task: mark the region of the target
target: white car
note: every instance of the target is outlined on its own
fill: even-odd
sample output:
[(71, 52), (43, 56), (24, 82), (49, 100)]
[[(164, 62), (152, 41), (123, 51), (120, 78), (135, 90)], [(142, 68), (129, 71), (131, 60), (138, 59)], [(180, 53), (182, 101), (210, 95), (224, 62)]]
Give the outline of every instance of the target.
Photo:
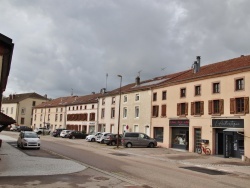
[(104, 132), (102, 133), (97, 137), (96, 142), (100, 143), (104, 143), (104, 141), (107, 137), (107, 136), (111, 134), (112, 133)]
[(50, 130), (50, 129), (44, 127), (40, 127), (35, 129), (34, 128), (34, 132), (36, 132), (38, 134), (42, 134), (49, 135), (51, 131)]
[(71, 130), (62, 130), (60, 134), (60, 137), (64, 138), (71, 132), (73, 131)]
[(86, 141), (93, 142), (95, 142), (97, 137), (97, 136), (101, 134), (101, 132), (96, 132), (98, 133), (93, 133), (91, 134), (86, 137)]
[(33, 131), (21, 131), (18, 138), (17, 143), (17, 147), (19, 147), (23, 149), (24, 148), (33, 148), (40, 149), (41, 142), (39, 136)]

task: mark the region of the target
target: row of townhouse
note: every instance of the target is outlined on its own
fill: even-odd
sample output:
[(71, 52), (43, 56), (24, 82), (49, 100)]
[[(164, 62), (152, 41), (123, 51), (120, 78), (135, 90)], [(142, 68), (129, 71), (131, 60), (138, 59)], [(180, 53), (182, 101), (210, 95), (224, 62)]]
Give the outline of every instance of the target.
[(203, 139), (214, 155), (224, 155), (224, 157), (241, 157), (242, 155), (250, 158), (250, 140), (249, 98), (250, 88), (248, 87), (250, 80), (250, 56), (243, 56), (229, 60), (204, 66), (200, 66), (200, 58), (198, 55), (197, 60), (193, 65), (192, 69), (144, 81), (140, 81), (138, 76), (133, 83), (123, 86), (112, 91), (84, 96), (72, 96), (59, 98), (35, 107), (33, 115), (34, 122), (33, 123), (34, 127), (48, 125), (53, 129), (60, 127), (82, 131), (89, 133), (95, 131), (118, 133), (118, 125), (120, 134), (126, 131), (133, 132), (144, 132), (157, 140), (159, 146), (170, 148), (176, 148), (196, 153), (196, 149)]

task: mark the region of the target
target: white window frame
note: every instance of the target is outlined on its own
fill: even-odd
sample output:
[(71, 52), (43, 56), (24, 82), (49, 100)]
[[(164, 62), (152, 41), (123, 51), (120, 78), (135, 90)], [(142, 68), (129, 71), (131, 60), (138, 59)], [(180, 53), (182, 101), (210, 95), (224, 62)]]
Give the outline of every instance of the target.
[(135, 118), (139, 118), (140, 111), (139, 106), (135, 106)]

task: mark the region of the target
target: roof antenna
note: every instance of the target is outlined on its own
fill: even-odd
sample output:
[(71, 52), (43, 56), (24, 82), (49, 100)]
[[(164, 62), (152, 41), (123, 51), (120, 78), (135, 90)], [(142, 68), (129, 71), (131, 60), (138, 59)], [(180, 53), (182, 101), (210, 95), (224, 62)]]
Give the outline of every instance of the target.
[(141, 69), (138, 73), (138, 77), (140, 77), (140, 74), (142, 70)]
[(73, 96), (73, 89), (71, 87), (71, 96)]
[(106, 92), (107, 90), (107, 85), (108, 73), (106, 73)]

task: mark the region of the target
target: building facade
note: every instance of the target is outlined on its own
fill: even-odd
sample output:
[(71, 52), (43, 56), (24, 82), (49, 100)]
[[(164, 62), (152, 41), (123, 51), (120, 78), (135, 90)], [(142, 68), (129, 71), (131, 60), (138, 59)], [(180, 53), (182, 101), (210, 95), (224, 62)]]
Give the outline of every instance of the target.
[(42, 96), (36, 93), (24, 93), (22, 94), (17, 94), (9, 95), (9, 97), (7, 97), (3, 98), (2, 103), (2, 109), (1, 107), (2, 112), (15, 120), (17, 125), (21, 125), (32, 126), (33, 118), (33, 107), (44, 102), (48, 100), (46, 96)]
[[(250, 157), (250, 130), (249, 126), (250, 122), (249, 111), (249, 101), (250, 87), (246, 84), (250, 82), (250, 56), (243, 56), (238, 58), (209, 65), (186, 71), (174, 78), (169, 80), (162, 85), (155, 88), (151, 91), (153, 96), (161, 96), (156, 100), (152, 99), (152, 117), (153, 137), (157, 138), (161, 136), (162, 140), (159, 145), (169, 148), (176, 148), (196, 152), (196, 148), (201, 145), (202, 140), (211, 149), (212, 154), (219, 155), (226, 157), (240, 157), (243, 155)], [(156, 113), (158, 108), (159, 114)]]

